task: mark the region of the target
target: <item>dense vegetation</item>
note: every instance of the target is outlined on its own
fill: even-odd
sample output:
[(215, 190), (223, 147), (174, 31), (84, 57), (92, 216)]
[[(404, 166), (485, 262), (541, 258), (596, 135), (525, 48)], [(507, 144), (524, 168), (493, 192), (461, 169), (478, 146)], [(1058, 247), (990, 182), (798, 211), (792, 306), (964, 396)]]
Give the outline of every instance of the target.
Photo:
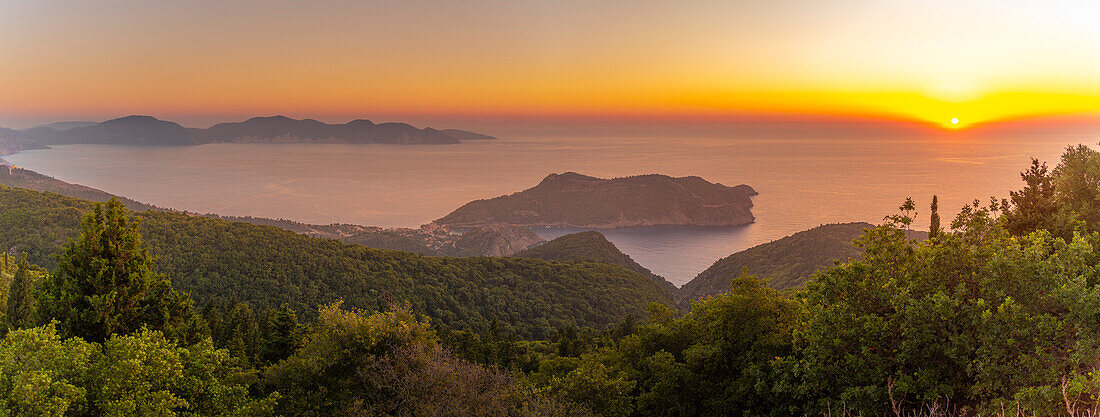
[[(869, 223), (856, 222), (823, 225), (741, 251), (719, 260), (680, 288), (678, 299), (688, 302), (729, 291), (731, 281), (746, 271), (763, 279), (773, 288), (785, 290), (803, 287), (815, 273), (828, 269), (838, 262), (846, 262), (860, 258), (863, 249), (852, 243), (867, 230), (875, 226)], [(907, 230), (906, 234), (911, 238), (926, 239), (929, 233), (923, 231)]]
[(682, 287), (680, 297), (690, 301), (729, 291), (731, 279), (741, 275), (744, 270), (768, 281), (769, 285), (777, 289), (801, 287), (814, 273), (832, 267), (835, 261), (846, 261), (859, 257), (862, 250), (851, 243), (866, 230), (875, 227), (867, 222), (823, 225), (741, 251), (719, 260)]
[(675, 287), (663, 278), (654, 274), (648, 269), (637, 263), (628, 255), (622, 252), (601, 233), (597, 231), (587, 231), (565, 235), (535, 247), (517, 253), (511, 256), (516, 257), (538, 259), (553, 261), (580, 262), (596, 262), (617, 265), (649, 277), (675, 293)]
[(8, 186), (33, 190), (50, 192), (95, 202), (105, 202), (114, 198), (120, 200), (129, 210), (140, 211), (157, 209), (157, 207), (130, 199), (113, 195), (97, 189), (81, 185), (68, 183), (33, 171), (18, 168), (0, 169), (0, 184)]
[[(951, 224), (951, 229), (924, 241), (907, 236), (913, 206), (908, 202), (883, 225), (866, 231), (858, 242), (864, 256), (817, 274), (804, 288), (789, 295), (767, 288), (764, 282), (747, 274), (733, 281), (730, 292), (693, 303), (691, 311), (679, 318), (655, 308), (648, 322), (627, 336), (572, 356), (546, 359), (532, 378), (546, 380), (582, 373), (602, 374), (601, 382), (622, 388), (616, 396), (606, 392), (597, 398), (572, 397), (585, 404), (620, 404), (603, 415), (1009, 415), (1095, 415), (1100, 409), (1100, 326), (1100, 227), (1096, 185), (1087, 193), (1078, 185), (1091, 183), (1100, 169), (1100, 153), (1082, 146), (1069, 149), (1055, 170), (1032, 169), (1024, 174), (1027, 186), (1007, 199), (965, 206)], [(1035, 225), (1066, 227), (1053, 231)]]
[[(931, 239), (915, 239), (907, 231), (913, 221), (911, 200), (880, 226), (866, 229), (856, 243), (863, 255), (815, 274), (802, 289), (781, 292), (750, 273), (733, 278), (728, 292), (697, 301), (682, 316), (659, 302), (648, 306), (643, 323), (629, 316), (605, 330), (582, 325), (538, 323), (525, 341), (495, 319), (484, 329), (471, 322), (430, 319), (433, 304), (413, 299), (414, 291), (392, 293), (409, 297), (408, 307), (379, 306), (376, 312), (328, 302), (301, 324), (289, 304), (252, 311), (251, 299), (211, 299), (194, 317), (193, 333), (174, 330), (181, 321), (154, 318), (120, 321), (113, 317), (142, 317), (145, 306), (177, 306), (181, 295), (168, 287), (137, 302), (114, 303), (137, 286), (182, 285), (172, 271), (160, 276), (152, 268), (218, 261), (252, 265), (262, 277), (272, 273), (263, 260), (279, 255), (265, 246), (291, 235), (310, 252), (295, 259), (308, 266), (331, 250), (342, 253), (340, 268), (357, 271), (356, 260), (385, 259), (396, 272), (417, 256), (352, 247), (272, 229), (167, 213), (147, 213), (139, 230), (116, 203), (91, 208), (78, 235), (47, 272), (5, 257), (2, 265), (10, 299), (31, 281), (33, 309), (10, 307), (3, 318), (11, 330), (0, 343), (0, 413), (7, 415), (279, 415), (326, 416), (501, 415), (695, 416), (882, 415), (1095, 415), (1100, 409), (1100, 239), (1100, 183), (1083, 190), (1100, 170), (1100, 152), (1079, 146), (1069, 149), (1053, 171), (1037, 163), (1024, 174), (1025, 187), (1007, 198), (964, 206), (946, 230), (933, 229)], [(485, 258), (414, 263), (420, 273), (488, 265), (527, 266), (537, 282), (539, 269), (597, 265)], [(45, 205), (41, 211), (10, 215), (6, 220), (61, 213), (57, 196), (3, 188), (5, 199), (29, 210), (35, 202)], [(147, 260), (139, 231), (146, 232), (151, 252), (181, 259), (155, 265)], [(88, 299), (65, 310), (50, 306), (58, 299)], [(194, 247), (197, 255), (181, 249), (158, 250), (157, 245)], [(203, 254), (197, 249), (258, 254)], [(256, 232), (273, 241), (238, 238)], [(159, 309), (170, 319), (181, 310)], [(242, 290), (237, 296), (263, 296)], [(50, 242), (39, 237), (24, 242)]]
[[(275, 228), (167, 212), (150, 211), (136, 214), (142, 234), (152, 248), (158, 270), (170, 277), (179, 290), (190, 293), (200, 307), (215, 299), (248, 301), (257, 310), (268, 310), (285, 304), (311, 319), (317, 306), (343, 300), (348, 306), (374, 311), (390, 304), (405, 305), (432, 318), (436, 326), (487, 331), (494, 320), (507, 330), (526, 337), (547, 337), (550, 330), (562, 326), (605, 327), (629, 315), (640, 315), (649, 302), (672, 303), (664, 289), (650, 279), (617, 266), (602, 264), (557, 264), (535, 260), (508, 258), (429, 258), (410, 253), (372, 249), (331, 240), (314, 238)], [(52, 257), (67, 239), (75, 236), (81, 213), (92, 209), (91, 203), (53, 194), (4, 187), (0, 189), (0, 244), (27, 252), (31, 262), (53, 269), (57, 262)]]

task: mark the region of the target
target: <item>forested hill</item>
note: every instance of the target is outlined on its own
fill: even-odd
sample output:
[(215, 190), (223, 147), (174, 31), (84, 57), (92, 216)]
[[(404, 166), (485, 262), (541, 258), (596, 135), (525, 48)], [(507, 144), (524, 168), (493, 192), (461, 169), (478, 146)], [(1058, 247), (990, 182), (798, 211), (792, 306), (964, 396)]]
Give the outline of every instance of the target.
[(517, 257), (548, 260), (552, 261), (597, 262), (618, 265), (649, 277), (675, 293), (675, 288), (671, 283), (636, 262), (628, 255), (622, 252), (599, 231), (586, 231), (577, 233), (567, 234), (535, 247), (517, 253), (513, 256)]
[[(815, 272), (832, 267), (835, 261), (845, 262), (851, 259), (859, 259), (863, 250), (852, 243), (866, 230), (876, 226), (863, 222), (848, 223), (823, 225), (741, 251), (720, 260), (681, 287), (679, 297), (686, 302), (729, 291), (731, 281), (742, 274), (743, 269), (767, 281), (770, 286), (777, 289), (802, 287)], [(910, 238), (923, 239), (927, 237), (927, 232), (909, 232)]]
[[(486, 331), (494, 321), (524, 337), (545, 337), (558, 326), (605, 327), (629, 315), (640, 316), (650, 302), (673, 303), (663, 287), (644, 275), (615, 265), (591, 263), (553, 263), (541, 260), (509, 258), (434, 258), (403, 252), (374, 249), (311, 237), (276, 228), (161, 211), (135, 213), (142, 222), (140, 230), (156, 256), (158, 270), (169, 275), (177, 289), (189, 292), (199, 306), (216, 299), (245, 300), (260, 311), (285, 304), (309, 317), (319, 305), (343, 299), (347, 306), (372, 310), (388, 304), (408, 305), (442, 327)], [(91, 208), (91, 202), (49, 193), (0, 186), (0, 246), (28, 252), (31, 262), (50, 267), (56, 263), (53, 256), (69, 238), (76, 236), (80, 217)]]
[(709, 182), (699, 177), (673, 177), (656, 174), (607, 179), (593, 177), (571, 172), (560, 174), (550, 174), (536, 186), (520, 192), (485, 200), (476, 200), (468, 203), (433, 223), (453, 227), (474, 227), (490, 223), (505, 223), (520, 226), (559, 226), (594, 229), (671, 225), (714, 226), (735, 226), (753, 222), (751, 197), (758, 193), (747, 185), (729, 186)]
[(157, 209), (156, 206), (139, 202), (128, 198), (116, 196), (98, 189), (66, 182), (29, 170), (13, 167), (9, 169), (0, 169), (0, 184), (9, 186), (29, 189), (39, 191), (46, 191), (77, 198), (98, 202), (105, 202), (115, 197), (130, 210), (141, 211)]

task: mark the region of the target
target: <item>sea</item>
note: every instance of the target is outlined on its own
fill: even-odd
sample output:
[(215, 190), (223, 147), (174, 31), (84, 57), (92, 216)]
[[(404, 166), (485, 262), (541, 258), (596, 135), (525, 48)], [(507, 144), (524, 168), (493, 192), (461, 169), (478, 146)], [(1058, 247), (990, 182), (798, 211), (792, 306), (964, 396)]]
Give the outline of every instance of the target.
[[(917, 228), (927, 224), (928, 206), (933, 195), (938, 195), (941, 216), (949, 220), (962, 206), (978, 199), (984, 202), (1021, 187), (1020, 175), (1034, 157), (1054, 164), (1066, 145), (1093, 141), (1089, 136), (1069, 135), (970, 138), (940, 135), (930, 138), (908, 135), (844, 138), (841, 133), (792, 138), (772, 135), (595, 137), (568, 135), (515, 135), (496, 140), (471, 141), (455, 145), (312, 144), (216, 144), (182, 147), (71, 145), (22, 152), (4, 157), (17, 166), (147, 203), (192, 212), (288, 219), (313, 224), (345, 223), (393, 227), (416, 227), (441, 217), (469, 201), (514, 193), (537, 185), (547, 174), (571, 171), (599, 177), (618, 177), (654, 173), (675, 176), (695, 176), (726, 185), (748, 184), (760, 193), (753, 198), (755, 223), (737, 227), (660, 227), (605, 230), (603, 234), (631, 258), (679, 287), (724, 256), (823, 224), (859, 221), (879, 223), (909, 196), (917, 202)], [(579, 230), (539, 228), (534, 231), (548, 239)]]

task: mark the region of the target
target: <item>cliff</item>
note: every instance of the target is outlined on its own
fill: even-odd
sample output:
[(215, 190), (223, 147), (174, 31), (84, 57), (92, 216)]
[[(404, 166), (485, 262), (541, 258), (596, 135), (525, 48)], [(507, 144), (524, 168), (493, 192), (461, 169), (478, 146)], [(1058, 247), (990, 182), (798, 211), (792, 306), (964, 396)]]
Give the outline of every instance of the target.
[(470, 202), (434, 223), (454, 227), (474, 227), (491, 223), (505, 223), (520, 226), (561, 226), (596, 229), (669, 225), (692, 226), (736, 226), (754, 222), (751, 197), (757, 194), (752, 188), (746, 185), (731, 187), (709, 182), (699, 177), (672, 177), (654, 174), (612, 179), (604, 179), (569, 172), (562, 174), (551, 174), (535, 187), (510, 195)]

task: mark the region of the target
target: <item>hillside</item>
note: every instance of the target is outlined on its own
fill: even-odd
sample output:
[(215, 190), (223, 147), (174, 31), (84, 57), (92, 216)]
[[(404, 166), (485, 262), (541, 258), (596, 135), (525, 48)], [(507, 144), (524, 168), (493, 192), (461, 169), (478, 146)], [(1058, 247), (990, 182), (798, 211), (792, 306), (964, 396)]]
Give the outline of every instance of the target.
[(443, 247), (444, 253), (453, 256), (508, 256), (546, 241), (538, 235), (526, 228), (497, 223), (478, 227), (461, 234), (454, 242), (450, 249)]
[[(202, 143), (201, 139), (191, 130), (173, 122), (160, 120), (150, 116), (128, 116), (89, 126), (77, 127), (63, 131), (47, 128), (34, 129), (27, 132), (36, 134), (46, 145), (59, 144), (107, 144), (130, 145), (170, 145), (174, 146), (185, 145), (194, 145)], [(48, 134), (40, 129), (53, 130)]]
[(562, 174), (550, 174), (535, 187), (510, 195), (470, 202), (434, 223), (454, 227), (473, 227), (491, 223), (505, 223), (520, 226), (562, 226), (598, 229), (663, 225), (728, 226), (747, 224), (754, 221), (751, 197), (757, 193), (747, 185), (731, 187), (709, 182), (699, 177), (687, 177), (675, 178), (657, 174), (610, 179), (604, 179), (569, 172)]
[[(283, 116), (255, 117), (241, 122), (221, 123), (206, 129), (186, 128), (176, 123), (147, 116), (132, 115), (99, 123), (83, 122), (58, 123), (40, 126), (16, 133), (19, 138), (37, 146), (60, 144), (174, 145), (175, 146), (233, 142), (268, 143), (376, 143), (399, 144), (455, 144), (464, 139), (495, 139), (491, 136), (455, 129), (439, 130), (428, 127), (419, 128), (403, 123), (375, 123), (369, 120), (361, 119), (342, 124), (330, 124), (311, 119), (298, 120)], [(0, 134), (0, 155), (6, 149), (4, 144), (13, 140), (6, 138), (5, 128)], [(13, 147), (8, 153), (21, 150)]]
[(0, 169), (0, 185), (50, 192), (81, 199), (99, 202), (104, 202), (117, 197), (129, 210), (140, 211), (158, 209), (155, 206), (135, 201), (131, 199), (116, 196), (94, 188), (66, 182), (29, 170), (18, 168)]
[[(390, 304), (408, 305), (443, 328), (486, 331), (494, 321), (524, 337), (544, 337), (557, 326), (605, 327), (630, 315), (640, 316), (650, 302), (673, 303), (662, 287), (641, 274), (613, 265), (590, 263), (553, 263), (539, 260), (511, 258), (433, 258), (405, 252), (372, 249), (328, 239), (315, 238), (276, 228), (169, 212), (151, 211), (135, 214), (141, 221), (141, 232), (157, 259), (157, 268), (169, 276), (177, 289), (189, 292), (199, 306), (217, 299), (247, 300), (257, 310), (276, 308), (285, 302), (308, 319), (319, 305), (343, 299), (346, 306), (375, 310)], [(52, 256), (76, 232), (81, 216), (92, 206), (90, 202), (54, 194), (0, 186), (0, 246), (27, 252), (31, 262), (49, 267), (56, 263)]]
[(41, 149), (45, 147), (23, 132), (5, 128), (0, 128), (0, 155), (6, 155), (18, 152), (23, 150), (36, 149)]
[[(768, 281), (769, 286), (778, 289), (786, 289), (800, 287), (816, 272), (833, 266), (836, 259), (843, 262), (861, 257), (862, 250), (851, 243), (866, 229), (874, 227), (871, 223), (857, 222), (823, 225), (741, 251), (720, 260), (681, 287), (678, 297), (686, 302), (729, 291), (731, 280), (741, 275), (743, 268), (747, 268), (748, 272)], [(909, 232), (910, 238), (923, 239), (927, 237), (927, 232)]]
[(676, 290), (673, 285), (636, 262), (628, 255), (622, 252), (599, 231), (586, 231), (562, 236), (540, 245), (517, 253), (512, 256), (517, 257), (555, 261), (584, 262), (597, 262), (617, 265), (644, 275), (665, 286), (671, 291)]

